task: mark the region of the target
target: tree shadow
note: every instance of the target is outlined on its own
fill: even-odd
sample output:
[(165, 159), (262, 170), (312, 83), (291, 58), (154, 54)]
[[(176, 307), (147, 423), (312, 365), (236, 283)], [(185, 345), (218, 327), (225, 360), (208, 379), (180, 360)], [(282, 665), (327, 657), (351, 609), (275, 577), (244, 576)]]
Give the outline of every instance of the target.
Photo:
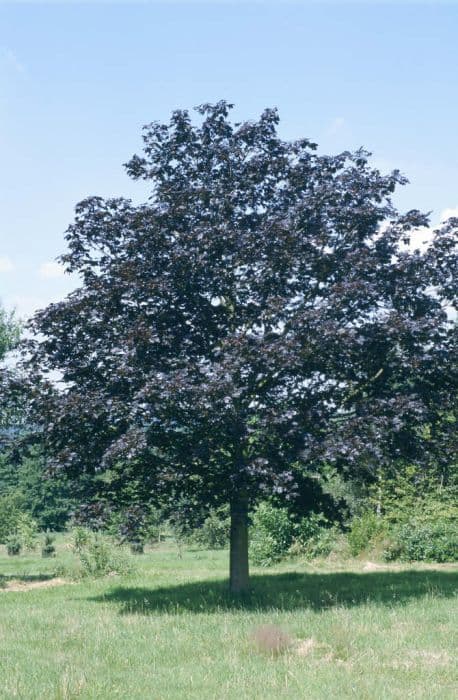
[(271, 609), (289, 611), (300, 609), (324, 610), (337, 606), (349, 607), (372, 603), (388, 606), (405, 605), (408, 601), (430, 595), (437, 597), (453, 597), (458, 591), (458, 572), (437, 570), (418, 571), (356, 573), (345, 572), (331, 573), (290, 573), (255, 575), (251, 577), (251, 591), (240, 597), (231, 596), (228, 591), (228, 583), (224, 580), (211, 580), (158, 588), (119, 586), (100, 596), (90, 598), (91, 601), (118, 604), (120, 614), (197, 613), (214, 613), (238, 609), (258, 611)]

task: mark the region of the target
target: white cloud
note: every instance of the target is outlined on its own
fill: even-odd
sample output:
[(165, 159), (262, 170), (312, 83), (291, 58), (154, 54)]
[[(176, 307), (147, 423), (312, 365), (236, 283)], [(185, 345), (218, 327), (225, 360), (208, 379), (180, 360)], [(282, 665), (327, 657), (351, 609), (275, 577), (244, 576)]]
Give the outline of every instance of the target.
[[(429, 228), (425, 226), (421, 226), (411, 230), (408, 235), (409, 241), (408, 243), (400, 243), (400, 250), (413, 250), (418, 249), (423, 252), (430, 244), (433, 238), (433, 228)], [(390, 221), (383, 221), (379, 227), (380, 234), (383, 234), (390, 226)]]
[(44, 279), (51, 279), (60, 278), (65, 275), (65, 271), (62, 265), (54, 261), (49, 261), (51, 262), (46, 262), (40, 265), (38, 272), (39, 276)]
[(453, 207), (455, 208), (447, 208), (442, 211), (440, 217), (440, 222), (443, 222), (452, 217), (458, 217), (458, 207)]
[(345, 121), (343, 117), (336, 117), (331, 123), (331, 124), (327, 131), (328, 135), (332, 136), (336, 134), (342, 129), (345, 124)]
[[(458, 207), (453, 208), (447, 208), (442, 211), (438, 220), (432, 221), (430, 227), (422, 226), (410, 231), (410, 242), (406, 247), (407, 249), (425, 251), (432, 242), (434, 238), (434, 230), (451, 217), (458, 217)], [(384, 221), (380, 226), (380, 232), (382, 233), (389, 225), (389, 221)]]
[(412, 249), (419, 249), (423, 251), (431, 244), (433, 237), (433, 228), (423, 227), (419, 227), (411, 232), (410, 237), (410, 243), (409, 247)]
[(5, 272), (9, 272), (15, 269), (15, 267), (13, 263), (9, 257), (7, 256), (0, 256), (0, 273)]

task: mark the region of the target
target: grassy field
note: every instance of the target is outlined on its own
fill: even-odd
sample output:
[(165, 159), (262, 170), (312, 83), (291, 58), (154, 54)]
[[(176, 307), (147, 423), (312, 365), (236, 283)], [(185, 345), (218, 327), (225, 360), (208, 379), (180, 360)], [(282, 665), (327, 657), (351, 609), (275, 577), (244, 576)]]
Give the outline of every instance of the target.
[[(352, 565), (289, 563), (270, 569), (253, 571), (253, 592), (235, 603), (226, 595), (227, 552), (184, 550), (180, 559), (174, 545), (165, 545), (136, 558), (136, 573), (50, 586), (55, 565), (73, 556), (62, 541), (56, 560), (45, 560), (35, 555), (10, 558), (0, 549), (0, 698), (57, 698), (187, 699), (342, 698), (374, 699), (383, 698), (458, 698), (456, 662), (457, 635), (457, 570), (450, 566), (378, 566), (359, 561)], [(284, 650), (277, 654), (269, 651), (269, 643), (277, 634), (284, 637)]]

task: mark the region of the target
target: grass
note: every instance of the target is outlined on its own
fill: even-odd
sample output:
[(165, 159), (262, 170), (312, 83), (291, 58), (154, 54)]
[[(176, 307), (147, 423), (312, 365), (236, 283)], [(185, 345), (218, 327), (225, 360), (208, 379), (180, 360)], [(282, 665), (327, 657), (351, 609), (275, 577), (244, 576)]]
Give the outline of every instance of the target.
[[(451, 566), (390, 566), (363, 572), (364, 561), (350, 564), (289, 562), (267, 570), (253, 570), (252, 593), (236, 601), (227, 596), (227, 552), (184, 550), (180, 559), (175, 547), (166, 544), (134, 559), (138, 566), (134, 574), (47, 587), (57, 563), (68, 562), (72, 555), (61, 539), (56, 560), (41, 559), (37, 554), (11, 558), (0, 549), (0, 616), (0, 698), (41, 699), (51, 700), (64, 698), (178, 699), (345, 698), (372, 699), (399, 698), (457, 698), (456, 647), (456, 608), (457, 570)], [(290, 641), (278, 654), (253, 642), (276, 633)], [(13, 581), (22, 581), (23, 590), (6, 591)], [(41, 581), (43, 587), (28, 587)]]

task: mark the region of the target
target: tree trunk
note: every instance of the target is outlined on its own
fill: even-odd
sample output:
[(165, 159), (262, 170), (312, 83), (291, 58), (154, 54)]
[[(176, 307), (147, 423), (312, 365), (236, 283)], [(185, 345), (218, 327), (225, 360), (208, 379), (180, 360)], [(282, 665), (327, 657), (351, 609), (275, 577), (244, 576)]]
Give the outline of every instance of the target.
[(245, 493), (239, 493), (231, 502), (230, 556), (230, 593), (239, 594), (245, 592), (249, 586), (248, 540), (248, 499)]

